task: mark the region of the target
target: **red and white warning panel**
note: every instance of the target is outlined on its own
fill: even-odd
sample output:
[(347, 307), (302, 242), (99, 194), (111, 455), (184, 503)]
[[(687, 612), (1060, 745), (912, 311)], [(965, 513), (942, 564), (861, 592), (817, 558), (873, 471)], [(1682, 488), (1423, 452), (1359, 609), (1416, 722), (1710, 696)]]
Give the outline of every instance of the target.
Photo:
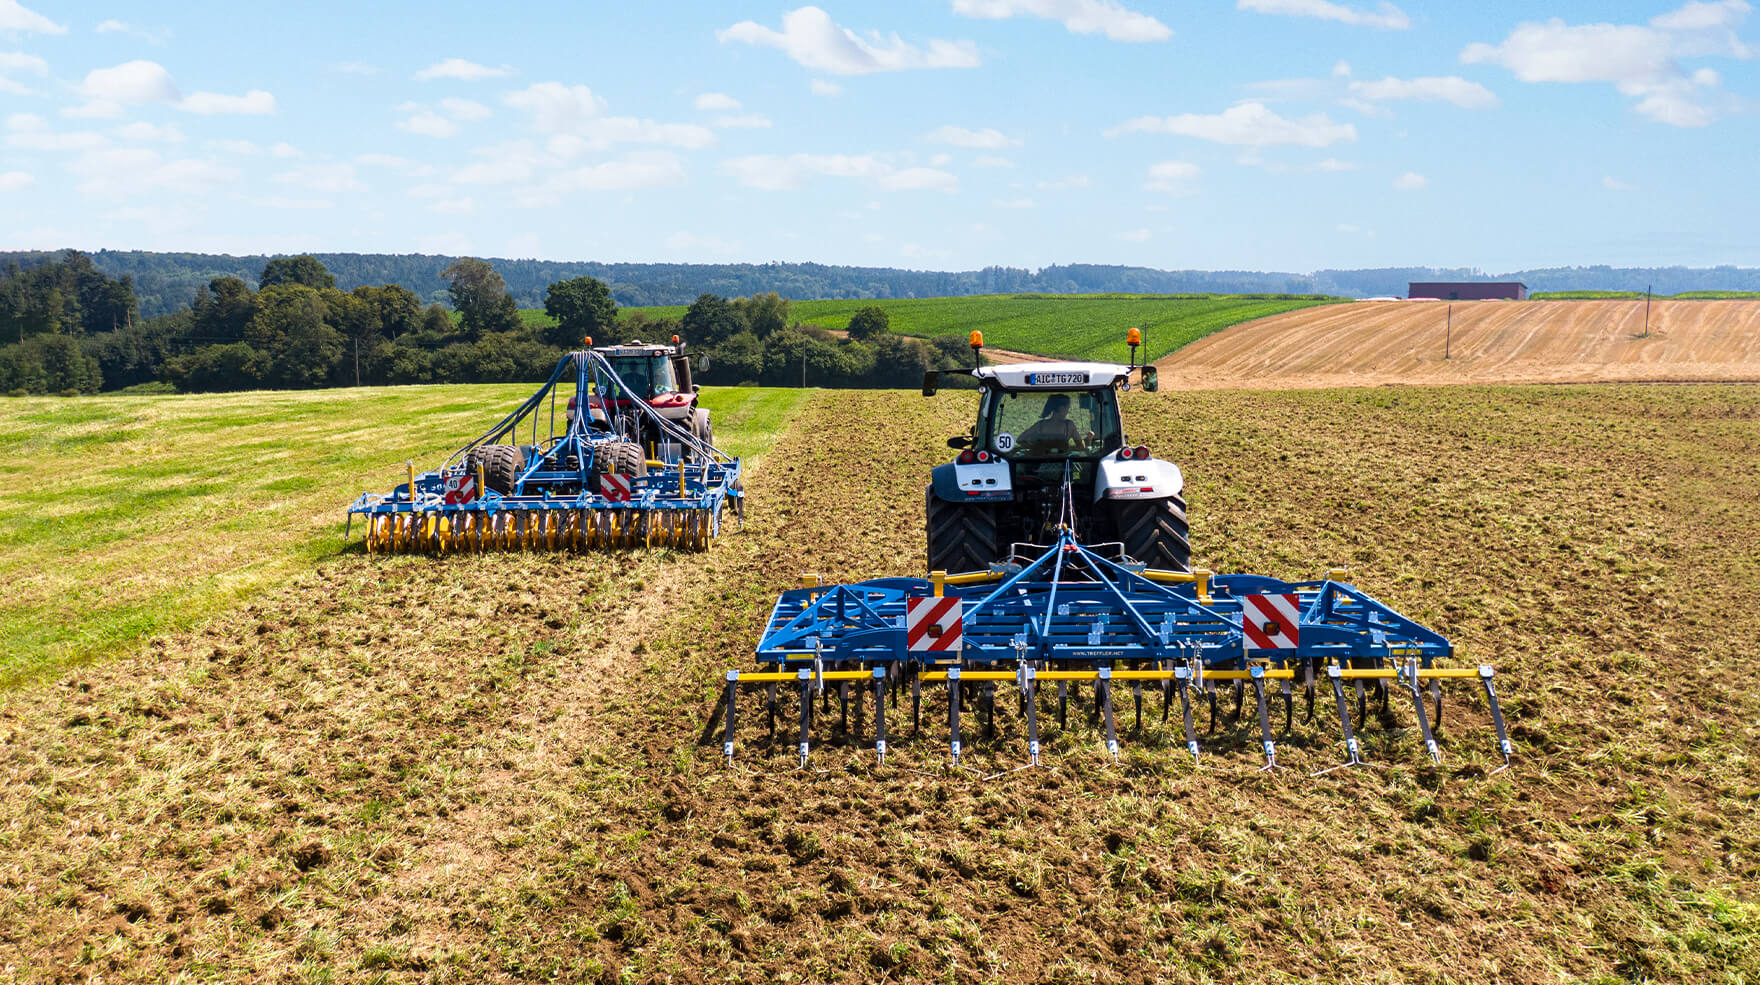
[(601, 493), (605, 498), (614, 502), (627, 502), (631, 500), (631, 476), (615, 473), (608, 473), (600, 476), (600, 487)]
[(959, 652), (962, 634), (962, 599), (949, 597), (915, 597), (906, 600), (905, 626), (908, 650), (914, 652)]
[(1285, 649), (1297, 647), (1299, 642), (1299, 610), (1298, 595), (1291, 594), (1241, 595), (1243, 629), (1247, 650)]
[(461, 475), (447, 475), (444, 480), (443, 495), (442, 500), (445, 505), (456, 505), (472, 502), (477, 498), (476, 481), (474, 476), (467, 474)]

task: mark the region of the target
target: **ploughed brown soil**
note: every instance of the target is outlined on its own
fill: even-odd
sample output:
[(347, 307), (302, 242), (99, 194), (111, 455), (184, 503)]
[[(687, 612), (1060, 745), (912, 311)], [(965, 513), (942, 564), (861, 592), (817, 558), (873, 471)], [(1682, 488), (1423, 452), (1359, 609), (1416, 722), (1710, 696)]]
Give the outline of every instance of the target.
[[(920, 569), (922, 479), (972, 413), (970, 394), (819, 393), (750, 481), (751, 519), (707, 554), (381, 559), (344, 551), (281, 590), (192, 633), (0, 697), (0, 978), (29, 982), (935, 981), (939, 982), (1752, 981), (1760, 974), (1760, 510), (1760, 389), (1620, 386), (1128, 394), (1130, 433), (1186, 468), (1197, 557), (1214, 569), (1300, 577), (1347, 562), (1358, 585), (1451, 636), (1465, 661), (1496, 664), (1519, 758), (1495, 777), (1484, 708), (1462, 690), (1449, 696), (1441, 769), (1425, 765), (1400, 705), (1364, 733), (1375, 768), (1309, 776), (1343, 751), (1325, 717), (1280, 738), (1281, 772), (1262, 775), (1252, 731), (1224, 724), (1196, 770), (1155, 713), (1138, 730), (1123, 710), (1123, 762), (1111, 764), (1082, 714), (1047, 732), (1047, 768), (994, 777), (948, 770), (936, 701), (914, 742), (901, 704), (889, 763), (823, 729), (809, 770), (796, 772), (787, 725), (770, 741), (754, 695), (744, 701), (737, 768), (696, 744), (724, 668), (752, 666), (750, 651), (774, 595), (809, 570), (837, 581)], [(995, 742), (968, 737), (971, 765), (992, 774), (1025, 761), (1019, 720), (1004, 713)]]
[(1159, 363), (1164, 387), (1185, 389), (1254, 387), (1271, 389), (1408, 384), (1642, 381), (1760, 381), (1760, 300), (1665, 300), (1652, 302), (1646, 336), (1644, 300), (1593, 300), (1589, 301), (1363, 302), (1307, 308), (1235, 326), (1182, 348)]

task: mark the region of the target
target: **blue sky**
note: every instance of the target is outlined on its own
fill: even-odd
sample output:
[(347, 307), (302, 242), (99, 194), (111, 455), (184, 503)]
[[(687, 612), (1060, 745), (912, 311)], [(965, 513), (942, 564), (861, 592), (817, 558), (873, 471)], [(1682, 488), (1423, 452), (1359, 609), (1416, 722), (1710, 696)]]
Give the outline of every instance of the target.
[(1373, 0), (1243, 0), (1180, 5), (1132, 0), (915, 0), (886, 4), (623, 3), (405, 4), (70, 3), (0, 0), (0, 249), (103, 248), (223, 252), (428, 252), (575, 260), (711, 262), (801, 261), (937, 269), (1089, 262), (1170, 268), (1306, 270), (1391, 265), (1477, 266), (1491, 272), (1552, 265), (1760, 265), (1760, 197), (1754, 193), (1760, 23), (1745, 0), (1670, 2), (1392, 3)]

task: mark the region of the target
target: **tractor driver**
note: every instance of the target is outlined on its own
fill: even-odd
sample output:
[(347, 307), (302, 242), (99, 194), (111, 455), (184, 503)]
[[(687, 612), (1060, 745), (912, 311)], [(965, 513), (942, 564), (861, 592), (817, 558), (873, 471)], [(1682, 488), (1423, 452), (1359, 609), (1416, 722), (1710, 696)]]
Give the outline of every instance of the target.
[[(1069, 419), (1070, 395), (1058, 392), (1048, 397), (1041, 412), (1040, 419), (1023, 432), (1020, 439), (1026, 447), (1042, 452), (1056, 452), (1084, 446), (1094, 439), (1093, 431), (1083, 435), (1074, 422)], [(1090, 399), (1084, 396), (1084, 404)]]

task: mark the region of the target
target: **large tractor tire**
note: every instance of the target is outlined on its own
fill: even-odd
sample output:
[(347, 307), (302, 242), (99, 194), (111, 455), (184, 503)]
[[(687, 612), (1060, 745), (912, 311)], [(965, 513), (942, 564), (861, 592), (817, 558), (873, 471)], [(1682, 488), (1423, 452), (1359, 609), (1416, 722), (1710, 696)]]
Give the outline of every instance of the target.
[(474, 473), (480, 464), (484, 475), (484, 483), (488, 489), (504, 495), (511, 495), (515, 484), (525, 469), (526, 462), (522, 449), (513, 445), (488, 444), (479, 446), (471, 451), (466, 461), (467, 468)]
[(987, 569), (990, 564), (1001, 559), (1002, 550), (995, 506), (988, 504), (947, 502), (935, 496), (931, 487), (925, 490), (926, 504), (927, 556), (929, 571), (963, 572)]
[(1118, 501), (1113, 504), (1116, 529), (1125, 554), (1156, 569), (1189, 571), (1191, 554), (1186, 505), (1182, 497), (1177, 494), (1163, 499), (1127, 501)]
[[(713, 430), (709, 410), (700, 407), (693, 410), (691, 420), (691, 432), (700, 442), (709, 447), (713, 447)], [(714, 456), (705, 451), (701, 456), (702, 460), (707, 461)]]
[(646, 476), (646, 458), (640, 445), (630, 442), (608, 442), (599, 446), (594, 457), (596, 470), (600, 473), (615, 472), (619, 474), (631, 476)]

